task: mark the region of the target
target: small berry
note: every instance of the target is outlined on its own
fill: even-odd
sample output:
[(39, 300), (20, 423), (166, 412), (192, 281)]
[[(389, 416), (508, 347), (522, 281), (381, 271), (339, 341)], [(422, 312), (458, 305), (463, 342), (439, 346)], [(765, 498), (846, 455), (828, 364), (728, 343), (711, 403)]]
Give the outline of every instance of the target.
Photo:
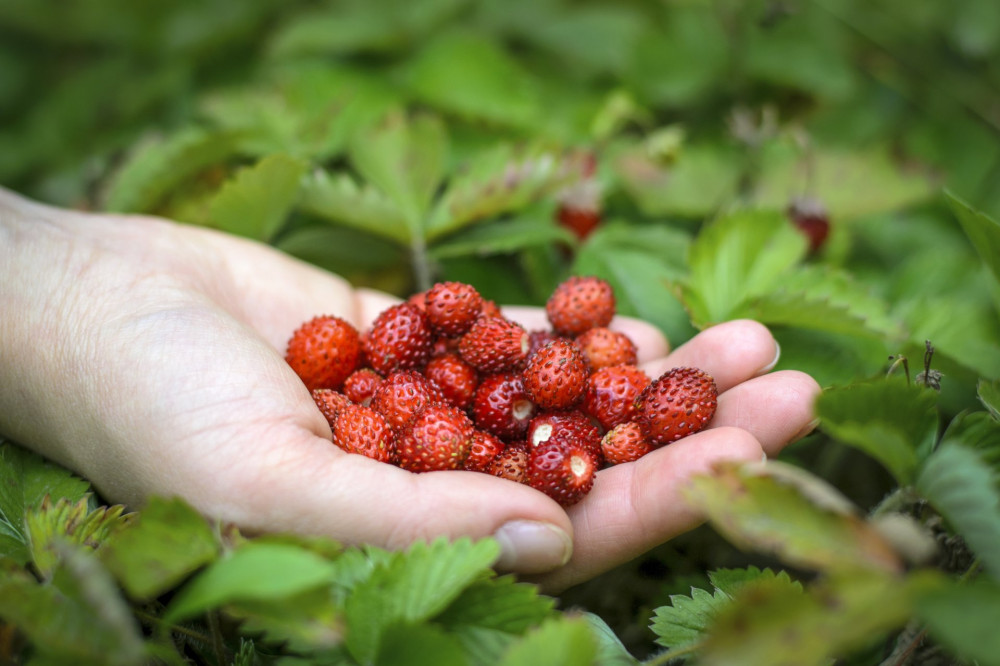
[(482, 305), (481, 316), (499, 317), (503, 317), (502, 311), (495, 301), (491, 300), (484, 300)]
[(368, 362), (375, 371), (387, 376), (391, 371), (419, 368), (423, 366), (429, 358), (434, 337), (424, 312), (411, 303), (404, 302), (391, 306), (378, 315), (375, 321), (364, 337), (364, 350)]
[(332, 429), (335, 417), (338, 411), (346, 405), (351, 404), (351, 400), (344, 394), (332, 389), (313, 389), (312, 396), (317, 406), (326, 419)]
[(427, 406), (410, 420), (399, 433), (396, 442), (399, 466), (412, 472), (421, 472), (462, 469), (471, 451), (474, 426), (472, 422), (462, 410), (456, 407), (442, 403), (436, 403)]
[(534, 488), (543, 492), (563, 506), (570, 506), (580, 501), (592, 488), (598, 465), (591, 453), (582, 446), (564, 443), (547, 443), (529, 450), (527, 469), (527, 483)]
[(546, 303), (546, 311), (549, 321), (556, 332), (564, 336), (575, 337), (591, 328), (609, 325), (615, 313), (616, 302), (613, 290), (608, 282), (593, 276), (572, 276), (557, 286)]
[(632, 420), (635, 413), (635, 401), (641, 392), (650, 382), (650, 377), (636, 365), (616, 365), (599, 369), (590, 375), (581, 407), (587, 414), (599, 422), (604, 429), (608, 430), (621, 423)]
[(587, 238), (593, 230), (599, 226), (602, 220), (601, 210), (597, 207), (577, 207), (570, 202), (565, 201), (560, 203), (556, 211), (556, 219), (560, 226), (570, 230), (578, 239), (583, 240)]
[(825, 206), (819, 201), (813, 198), (803, 197), (792, 201), (785, 213), (794, 225), (808, 240), (810, 253), (816, 253), (823, 247), (829, 234), (830, 228), (829, 214)]
[(527, 483), (527, 466), (529, 454), (527, 445), (523, 442), (509, 443), (504, 450), (492, 460), (486, 471), (487, 473), (519, 483)]
[(319, 388), (340, 389), (344, 381), (360, 364), (362, 357), (361, 339), (357, 329), (344, 319), (330, 315), (316, 316), (295, 330), (288, 343), (285, 358), (310, 391)]
[(351, 401), (358, 404), (369, 405), (371, 398), (378, 386), (384, 379), (382, 376), (369, 367), (364, 367), (357, 370), (346, 379), (343, 386), (342, 391)]
[(459, 353), (462, 359), (480, 371), (488, 373), (507, 370), (516, 366), (527, 354), (529, 342), (527, 332), (519, 325), (503, 317), (481, 316), (459, 340)]
[(638, 423), (630, 421), (617, 425), (606, 433), (600, 443), (604, 459), (608, 464), (615, 465), (635, 461), (655, 449), (646, 439)]
[(468, 409), (472, 403), (478, 383), (478, 373), (472, 366), (464, 362), (457, 354), (447, 353), (430, 359), (424, 371), (424, 375), (440, 388), (448, 402), (462, 409)]
[(640, 393), (635, 402), (635, 419), (640, 425), (645, 436), (652, 445), (660, 446), (702, 430), (713, 416), (716, 410), (718, 393), (714, 379), (702, 370), (690, 367), (679, 367), (668, 371), (652, 382)]
[(431, 327), (438, 335), (450, 337), (462, 335), (469, 330), (482, 311), (483, 299), (475, 288), (465, 283), (450, 281), (435, 284), (425, 295), (425, 310)]
[(531, 419), (537, 410), (526, 390), (520, 373), (513, 372), (488, 375), (481, 380), (475, 394), (472, 407), (473, 419), (477, 426), (508, 442), (524, 437)]
[(587, 386), (589, 372), (586, 361), (579, 348), (571, 341), (564, 339), (556, 339), (544, 345), (530, 358), (523, 372), (524, 385), (535, 404), (542, 409), (563, 409), (571, 407), (582, 399)]
[(493, 435), (476, 427), (473, 433), (471, 450), (464, 464), (464, 469), (470, 471), (485, 472), (493, 461), (506, 447), (505, 443)]
[(603, 462), (603, 454), (601, 450), (601, 430), (587, 415), (577, 410), (543, 412), (534, 417), (529, 424), (526, 441), (530, 449), (553, 443), (579, 445), (586, 449), (594, 458), (598, 465)]
[(348, 404), (339, 410), (332, 425), (333, 443), (349, 453), (361, 454), (381, 462), (394, 463), (396, 458), (393, 443), (394, 436), (388, 423), (382, 415), (369, 407), (353, 404)]
[(604, 327), (594, 327), (577, 336), (575, 342), (581, 350), (591, 371), (614, 365), (635, 365), (637, 361), (637, 349), (635, 344), (627, 334)]
[(419, 372), (412, 370), (402, 370), (390, 374), (378, 386), (372, 396), (370, 406), (384, 416), (392, 428), (397, 432), (414, 416), (429, 404), (444, 401), (444, 395), (439, 388)]

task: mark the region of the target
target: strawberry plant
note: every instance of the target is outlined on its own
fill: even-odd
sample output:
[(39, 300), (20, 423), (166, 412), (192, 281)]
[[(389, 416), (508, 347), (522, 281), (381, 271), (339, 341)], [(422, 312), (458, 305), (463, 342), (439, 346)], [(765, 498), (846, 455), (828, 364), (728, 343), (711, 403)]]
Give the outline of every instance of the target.
[[(1000, 222), (1000, 73), (1000, 10), (989, 0), (662, 3), (642, 0), (437, 0), (145, 3), (0, 2), (0, 184), (46, 202), (88, 210), (153, 214), (261, 241), (349, 280), (400, 297), (366, 333), (322, 312), (288, 335), (286, 354), (330, 426), (332, 445), (417, 471), (461, 468), (535, 486), (568, 505), (581, 502), (602, 465), (626, 465), (703, 425), (717, 405), (714, 387), (694, 369), (675, 372), (696, 396), (681, 415), (664, 399), (670, 375), (649, 377), (635, 366), (635, 345), (607, 328), (610, 310), (650, 321), (677, 346), (713, 324), (746, 317), (766, 324), (782, 347), (776, 368), (806, 371), (822, 385), (815, 430), (767, 463), (717, 466), (688, 486), (685, 497), (706, 523), (607, 573), (555, 595), (492, 568), (500, 549), (495, 540), (432, 540), (396, 550), (282, 533), (252, 535), (205, 517), (180, 498), (153, 496), (141, 508), (110, 504), (88, 481), (8, 440), (0, 440), (0, 662), (20, 664), (736, 664), (740, 665), (1000, 663)], [(529, 330), (504, 318), (497, 304), (548, 306), (553, 331)]]

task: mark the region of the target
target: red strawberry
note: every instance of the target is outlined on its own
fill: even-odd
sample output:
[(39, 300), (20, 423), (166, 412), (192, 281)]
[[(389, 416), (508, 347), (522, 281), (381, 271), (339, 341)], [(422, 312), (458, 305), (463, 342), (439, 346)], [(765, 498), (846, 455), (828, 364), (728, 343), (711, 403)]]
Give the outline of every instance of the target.
[(525, 389), (521, 373), (513, 372), (488, 375), (481, 380), (474, 397), (472, 408), (474, 422), (480, 428), (489, 432), (506, 441), (510, 441), (524, 437), (530, 420), (535, 413), (536, 407)]
[(481, 313), (483, 305), (483, 298), (473, 286), (461, 282), (449, 281), (435, 284), (425, 295), (425, 307), (428, 320), (433, 330), (439, 335), (448, 337), (461, 335), (468, 331)]
[(298, 328), (289, 340), (285, 356), (286, 361), (295, 371), (310, 391), (319, 388), (340, 389), (344, 381), (360, 364), (362, 352), (360, 337), (357, 329), (344, 319), (330, 315), (316, 316)]
[(492, 460), (486, 471), (487, 473), (519, 483), (527, 483), (528, 446), (523, 442), (509, 443), (504, 450)]
[(543, 444), (529, 451), (527, 469), (527, 483), (536, 489), (543, 492), (563, 506), (569, 506), (578, 502), (591, 490), (598, 465), (591, 453), (582, 445), (556, 442)]
[(794, 225), (808, 239), (810, 253), (816, 253), (823, 247), (829, 234), (830, 228), (829, 214), (825, 206), (817, 199), (806, 197), (793, 200), (785, 213)]
[(578, 239), (583, 240), (601, 223), (602, 217), (600, 208), (596, 206), (592, 207), (587, 206), (579, 207), (568, 201), (562, 201), (556, 209), (556, 219), (559, 224), (573, 232)]
[(668, 371), (652, 382), (640, 393), (635, 402), (635, 418), (649, 442), (655, 446), (661, 446), (703, 429), (715, 413), (718, 393), (714, 379), (702, 370), (690, 367), (679, 367)]
[(616, 302), (612, 287), (605, 280), (592, 276), (572, 276), (557, 286), (546, 303), (546, 311), (549, 321), (556, 332), (565, 336), (574, 337), (591, 328), (609, 325), (615, 313)]
[(489, 300), (484, 300), (481, 311), (481, 316), (499, 317), (503, 317), (502, 311), (495, 301)]
[(601, 450), (601, 430), (583, 412), (576, 410), (544, 412), (534, 417), (529, 424), (527, 435), (527, 443), (530, 449), (553, 443), (573, 444), (583, 446), (594, 458), (599, 466), (603, 461), (603, 454)]
[(459, 353), (465, 361), (482, 372), (498, 372), (514, 368), (527, 354), (529, 341), (527, 332), (519, 325), (503, 317), (480, 316), (469, 330), (459, 339)]
[(579, 348), (571, 341), (564, 339), (557, 339), (543, 345), (529, 360), (523, 372), (524, 385), (535, 404), (542, 409), (564, 409), (572, 406), (581, 400), (586, 389), (589, 372), (586, 361)]
[(383, 377), (372, 369), (367, 367), (357, 369), (345, 380), (342, 391), (351, 401), (358, 404), (369, 405), (371, 398), (379, 384), (383, 381)]
[(635, 412), (635, 401), (641, 392), (651, 381), (648, 375), (635, 365), (616, 365), (599, 369), (590, 375), (582, 404), (583, 411), (598, 421), (606, 431), (619, 424), (631, 420)]
[(369, 405), (383, 415), (394, 430), (398, 431), (414, 416), (430, 403), (445, 401), (444, 395), (438, 387), (419, 372), (412, 370), (404, 370), (390, 373), (376, 389)]
[(434, 337), (424, 312), (411, 303), (403, 302), (390, 307), (380, 313), (364, 338), (364, 350), (368, 362), (375, 371), (387, 376), (391, 371), (419, 368), (425, 364), (430, 355)]
[(556, 333), (550, 329), (537, 329), (529, 332), (529, 349), (526, 356), (526, 360), (532, 356), (542, 347), (549, 342), (563, 337)]
[(382, 415), (370, 408), (362, 405), (347, 404), (338, 411), (332, 426), (334, 444), (349, 453), (361, 454), (381, 462), (391, 463), (395, 462), (395, 450), (393, 444), (393, 434), (389, 425)]
[(474, 426), (472, 422), (462, 410), (456, 407), (442, 403), (436, 403), (427, 406), (409, 421), (399, 433), (396, 442), (399, 466), (412, 472), (421, 472), (462, 469), (471, 451)]
[(618, 425), (607, 432), (601, 440), (600, 445), (604, 459), (608, 463), (613, 465), (635, 461), (655, 449), (646, 439), (638, 423), (630, 421)]
[(326, 419), (331, 428), (333, 427), (334, 419), (338, 411), (346, 405), (351, 404), (351, 400), (343, 393), (330, 389), (313, 389), (312, 396), (317, 406)]
[(507, 446), (500, 439), (483, 430), (476, 428), (473, 433), (471, 450), (464, 464), (464, 469), (470, 471), (485, 472), (493, 461)]
[(429, 361), (424, 371), (424, 375), (440, 388), (448, 402), (462, 409), (468, 409), (472, 403), (478, 383), (478, 373), (472, 366), (464, 362), (457, 354), (448, 353), (433, 358)]
[(637, 361), (637, 349), (635, 344), (627, 334), (612, 330), (606, 327), (601, 326), (592, 328), (577, 336), (575, 341), (581, 350), (591, 371), (614, 365), (635, 365)]

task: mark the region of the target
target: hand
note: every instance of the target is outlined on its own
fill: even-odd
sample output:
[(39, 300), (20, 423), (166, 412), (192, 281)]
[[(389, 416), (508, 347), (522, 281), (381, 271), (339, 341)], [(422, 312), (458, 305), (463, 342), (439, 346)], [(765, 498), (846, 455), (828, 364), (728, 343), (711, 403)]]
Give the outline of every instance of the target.
[[(436, 536), (496, 536), (503, 549), (498, 569), (530, 574), (548, 591), (558, 591), (626, 561), (696, 525), (700, 519), (681, 497), (684, 481), (722, 459), (755, 460), (773, 454), (808, 430), (817, 383), (800, 372), (767, 373), (777, 359), (777, 345), (763, 325), (738, 320), (712, 327), (670, 353), (663, 337), (649, 324), (619, 316), (613, 324), (637, 341), (643, 366), (653, 378), (675, 365), (695, 365), (713, 374), (721, 392), (717, 414), (707, 430), (660, 449), (636, 462), (600, 471), (591, 494), (566, 511), (537, 490), (487, 475), (469, 472), (412, 473), (342, 451), (331, 444), (329, 427), (300, 380), (282, 358), (291, 331), (316, 314), (338, 314), (362, 329), (395, 299), (383, 293), (353, 289), (343, 280), (256, 243), (208, 230), (151, 218), (85, 214), (39, 206), (0, 189), (0, 375), (0, 432), (85, 476), (107, 500), (138, 506), (150, 494), (181, 496), (209, 516), (235, 523), (247, 532), (286, 531), (327, 535), (349, 544), (369, 543), (393, 549)], [(543, 310), (507, 307), (506, 314), (532, 328), (544, 325)]]

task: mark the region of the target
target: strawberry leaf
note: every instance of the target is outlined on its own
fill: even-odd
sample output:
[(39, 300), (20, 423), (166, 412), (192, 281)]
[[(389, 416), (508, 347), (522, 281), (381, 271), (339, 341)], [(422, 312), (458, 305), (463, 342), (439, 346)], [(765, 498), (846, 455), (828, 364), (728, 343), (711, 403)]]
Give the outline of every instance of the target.
[(47, 495), (38, 507), (26, 511), (25, 522), (34, 566), (43, 577), (49, 578), (59, 563), (58, 547), (68, 543), (90, 551), (103, 546), (109, 536), (128, 524), (133, 514), (123, 515), (124, 506), (103, 507), (89, 511), (89, 496), (73, 502), (65, 498), (53, 503)]
[(400, 623), (392, 626), (382, 633), (376, 656), (375, 666), (438, 666), (464, 666), (468, 663), (464, 647), (459, 639), (432, 624), (418, 624)]
[(263, 158), (253, 166), (241, 169), (223, 185), (209, 203), (210, 216), (215, 225), (224, 231), (262, 241), (269, 241), (277, 234), (298, 195), (306, 163), (286, 155), (277, 154)]
[(639, 662), (628, 650), (609, 625), (597, 613), (583, 612), (582, 617), (589, 623), (592, 633), (597, 641), (597, 653), (595, 657), (595, 663), (605, 666), (638, 666)]
[(440, 259), (472, 255), (484, 256), (494, 254), (512, 253), (526, 248), (556, 244), (571, 246), (577, 241), (571, 232), (550, 222), (531, 217), (520, 217), (511, 220), (507, 220), (477, 226), (449, 237), (431, 248), (430, 253), (433, 258)]
[(555, 602), (552, 598), (540, 595), (535, 586), (525, 583), (519, 583), (511, 576), (500, 576), (476, 581), (460, 593), (458, 597), (439, 615), (435, 618), (435, 622), (450, 628), (470, 626), (516, 634), (521, 633), (552, 615)]
[(950, 191), (945, 191), (945, 197), (959, 221), (963, 229), (996, 281), (1000, 283), (1000, 223), (983, 213), (976, 210)]
[(915, 384), (909, 385), (903, 377), (893, 376), (825, 390), (819, 397), (816, 404), (816, 413), (820, 417), (823, 429), (833, 437), (868, 454), (885, 466), (903, 486), (912, 482), (921, 457), (927, 455), (936, 438), (938, 423), (936, 408), (936, 393)]
[(1000, 483), (1000, 424), (990, 413), (983, 411), (959, 413), (949, 424), (941, 438), (941, 447), (948, 445), (955, 444), (963, 446), (973, 450), (990, 466)]
[(980, 401), (987, 409), (994, 420), (1000, 420), (1000, 380), (989, 381), (981, 379), (978, 383), (977, 388), (977, 394)]
[(408, 222), (402, 209), (380, 191), (369, 185), (358, 185), (350, 175), (345, 173), (332, 173), (322, 170), (316, 170), (305, 177), (299, 204), (300, 209), (331, 223), (352, 227), (404, 245), (409, 241)]
[(241, 623), (241, 633), (253, 635), (263, 634), (268, 642), (285, 643), (293, 650), (303, 652), (311, 650), (326, 650), (341, 645), (343, 638), (343, 621), (341, 608), (330, 594), (328, 588), (324, 586), (310, 589), (281, 599), (242, 600), (226, 604), (226, 615), (238, 619)]
[(1000, 666), (1000, 634), (996, 630), (995, 618), (1000, 616), (1000, 585), (987, 581), (977, 581), (962, 585), (939, 586), (920, 596), (916, 610), (917, 614), (926, 624), (931, 636), (949, 648), (956, 655), (971, 663), (976, 663), (982, 666)]
[(961, 445), (942, 446), (926, 459), (916, 480), (916, 489), (949, 523), (965, 540), (974, 553), (980, 558), (987, 573), (995, 580), (1000, 580), (1000, 493), (995, 472), (976, 451)]
[(509, 648), (497, 663), (498, 666), (533, 666), (537, 664), (544, 664), (554, 666), (576, 666), (595, 663), (598, 649), (598, 644), (590, 625), (585, 618), (568, 615), (548, 620), (536, 628), (531, 630)]

